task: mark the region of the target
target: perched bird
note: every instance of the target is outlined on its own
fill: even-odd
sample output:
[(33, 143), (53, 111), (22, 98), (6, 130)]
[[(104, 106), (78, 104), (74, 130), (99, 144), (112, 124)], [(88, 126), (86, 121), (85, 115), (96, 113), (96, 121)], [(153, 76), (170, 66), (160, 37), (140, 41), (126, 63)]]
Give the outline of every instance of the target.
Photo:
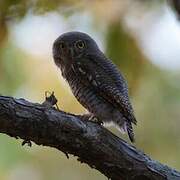
[(88, 35), (84, 33), (80, 32), (68, 32), (63, 34), (54, 41), (53, 48), (53, 57), (56, 65), (61, 69), (62, 75), (66, 80), (71, 88), (74, 95), (81, 104), (88, 110), (91, 115), (104, 123), (113, 123), (120, 131), (127, 132), (131, 141), (134, 142), (134, 135), (132, 125), (132, 123), (136, 124), (136, 120), (133, 111), (129, 98), (127, 84), (125, 80), (120, 72), (117, 68), (103, 53), (99, 48), (95, 41)]

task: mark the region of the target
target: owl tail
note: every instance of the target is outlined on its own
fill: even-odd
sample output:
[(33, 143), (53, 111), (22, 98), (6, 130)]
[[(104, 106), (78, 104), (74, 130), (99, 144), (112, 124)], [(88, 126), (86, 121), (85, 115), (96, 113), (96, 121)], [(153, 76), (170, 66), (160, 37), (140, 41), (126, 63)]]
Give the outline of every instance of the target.
[(134, 134), (133, 129), (131, 122), (127, 121), (126, 124), (127, 131), (129, 138), (131, 141), (131, 142), (135, 142)]
[(130, 122), (126, 120), (122, 123), (124, 124), (119, 125), (112, 122), (108, 123), (103, 123), (104, 126), (107, 127), (114, 125), (115, 125), (118, 130), (122, 133), (124, 134), (127, 133), (129, 137), (129, 138), (132, 143), (135, 142), (134, 134), (133, 129), (131, 122)]
[(131, 122), (125, 121), (123, 125), (120, 127), (117, 128), (123, 133), (128, 133), (129, 138), (131, 142), (135, 142), (134, 134), (133, 129)]

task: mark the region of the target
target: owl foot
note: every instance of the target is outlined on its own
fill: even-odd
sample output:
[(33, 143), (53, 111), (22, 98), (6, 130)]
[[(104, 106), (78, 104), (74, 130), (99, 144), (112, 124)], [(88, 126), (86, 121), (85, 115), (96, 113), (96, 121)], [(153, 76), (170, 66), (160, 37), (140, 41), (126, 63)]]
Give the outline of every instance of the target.
[(30, 148), (32, 145), (32, 144), (30, 140), (25, 140), (22, 142), (22, 146), (24, 146), (26, 143)]
[(96, 117), (92, 115), (91, 116), (89, 119), (89, 120), (94, 122), (100, 125), (103, 125), (103, 121), (100, 120)]
[(83, 120), (87, 121), (91, 118), (91, 114), (81, 114), (83, 115), (78, 115), (79, 118)]
[(96, 117), (91, 114), (82, 114), (84, 115), (79, 115), (79, 117), (83, 120), (87, 120), (91, 121), (100, 125), (103, 125), (103, 122), (101, 121)]

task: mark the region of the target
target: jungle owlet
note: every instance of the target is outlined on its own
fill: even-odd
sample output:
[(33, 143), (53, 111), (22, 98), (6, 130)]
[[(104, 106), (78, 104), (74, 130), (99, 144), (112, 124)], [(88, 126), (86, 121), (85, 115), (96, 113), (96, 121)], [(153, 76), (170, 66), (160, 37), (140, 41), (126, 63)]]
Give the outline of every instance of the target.
[(62, 75), (66, 80), (71, 88), (74, 95), (81, 104), (89, 111), (91, 115), (95, 117), (99, 120), (105, 123), (112, 123), (116, 125), (120, 130), (128, 133), (129, 137), (132, 142), (134, 141), (134, 135), (132, 127), (132, 123), (136, 124), (136, 120), (133, 113), (133, 109), (129, 100), (128, 94), (128, 90), (127, 85), (125, 80), (117, 68), (103, 53), (99, 48), (94, 40), (88, 35), (84, 33), (80, 32), (68, 32), (63, 34), (54, 41), (53, 48), (53, 54), (54, 60), (56, 65), (61, 69)]

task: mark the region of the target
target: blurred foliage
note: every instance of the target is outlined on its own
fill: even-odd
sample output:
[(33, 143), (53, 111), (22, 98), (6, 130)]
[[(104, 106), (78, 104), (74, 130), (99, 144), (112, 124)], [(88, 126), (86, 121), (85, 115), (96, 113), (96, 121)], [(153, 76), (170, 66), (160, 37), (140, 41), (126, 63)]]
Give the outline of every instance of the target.
[(65, 8), (73, 5), (79, 1), (75, 0), (55, 0), (51, 1), (45, 0), (35, 0), (37, 1), (31, 0), (27, 1), (21, 0), (8, 0), (4, 1), (0, 1), (0, 7), (1, 17), (12, 18), (21, 18), (30, 10), (31, 10), (35, 13), (44, 13), (48, 11), (56, 10), (58, 7), (62, 7)]
[(5, 95), (12, 95), (16, 92), (17, 88), (23, 84), (26, 78), (25, 77), (26, 75), (22, 66), (23, 56), (18, 50), (16, 47), (14, 47), (8, 43), (7, 44), (3, 44), (5, 45), (0, 49), (0, 72), (0, 93), (4, 94)]
[[(127, 79), (129, 85), (134, 107), (138, 121), (138, 125), (135, 129), (137, 142), (136, 146), (160, 161), (176, 168), (180, 168), (180, 159), (179, 155), (180, 145), (179, 131), (180, 121), (179, 122), (180, 113), (179, 109), (180, 103), (180, 76), (179, 72), (163, 70), (153, 64), (144, 56), (135, 39), (121, 21), (123, 14), (117, 9), (118, 13), (113, 12), (116, 8), (118, 2), (124, 8), (123, 1), (116, 1), (115, 5), (110, 1), (103, 0), (101, 3), (98, 1), (57, 0), (51, 1), (43, 0), (29, 1), (17, 0), (0, 1), (0, 94), (26, 98), (38, 102), (43, 101), (45, 91), (55, 91), (59, 101), (59, 107), (65, 110), (76, 113), (81, 113), (85, 111), (73, 96), (70, 91), (67, 85), (58, 75), (59, 71), (56, 70), (51, 59), (40, 59), (39, 57), (25, 53), (22, 49), (18, 49), (15, 42), (10, 35), (11, 30), (9, 24), (20, 21), (31, 11), (32, 14), (36, 13), (40, 14), (57, 11), (62, 17), (72, 16), (78, 12), (81, 15), (86, 10), (93, 18), (95, 29), (101, 33), (104, 38), (104, 46), (107, 54), (119, 67)], [(0, 179), (5, 180), (18, 180), (23, 179), (32, 180), (56, 180), (63, 179), (74, 180), (95, 179), (102, 180), (106, 178), (95, 170), (90, 169), (87, 165), (78, 163), (76, 158), (72, 157), (68, 161), (63, 154), (56, 150), (49, 148), (41, 147), (33, 145), (33, 148), (20, 147), (20, 140), (16, 140), (1, 134), (0, 139), (1, 146), (0, 151)], [(151, 1), (136, 0), (149, 8), (149, 3), (153, 3), (152, 8), (163, 1)], [(112, 10), (112, 18), (108, 18), (104, 15), (111, 16), (111, 13), (107, 14), (107, 4), (108, 6), (108, 11)], [(66, 17), (66, 23), (72, 23)], [(114, 128), (113, 133), (119, 134)], [(135, 1), (126, 0), (131, 3)], [(77, 22), (81, 19), (75, 19)], [(83, 7), (80, 3), (84, 3)]]

